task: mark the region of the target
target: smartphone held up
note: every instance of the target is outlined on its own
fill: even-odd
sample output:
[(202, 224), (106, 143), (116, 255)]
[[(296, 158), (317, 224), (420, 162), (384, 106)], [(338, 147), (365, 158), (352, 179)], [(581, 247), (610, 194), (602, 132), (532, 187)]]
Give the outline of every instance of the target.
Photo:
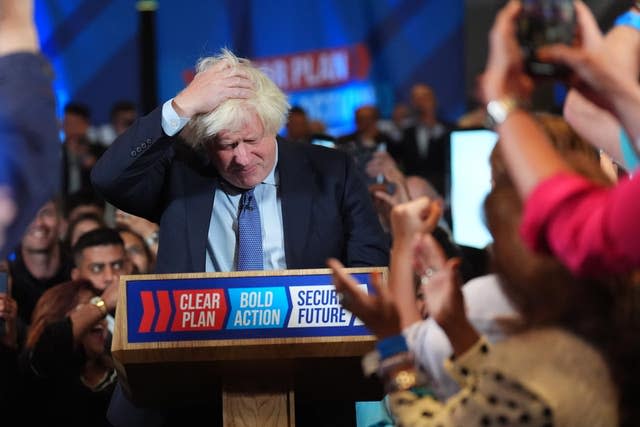
[(521, 47), (527, 72), (533, 76), (551, 78), (564, 78), (569, 74), (569, 70), (563, 65), (539, 61), (536, 52), (542, 46), (561, 43), (569, 45), (573, 44), (576, 34), (576, 16), (573, 0), (521, 0), (522, 9), (517, 22), (518, 34), (518, 40)]

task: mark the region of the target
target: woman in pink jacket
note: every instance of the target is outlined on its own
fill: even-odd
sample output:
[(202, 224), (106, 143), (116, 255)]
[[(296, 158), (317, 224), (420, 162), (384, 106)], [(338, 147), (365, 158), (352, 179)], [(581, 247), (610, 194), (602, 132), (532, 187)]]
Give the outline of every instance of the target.
[[(527, 244), (535, 250), (552, 252), (576, 274), (593, 276), (630, 271), (640, 266), (640, 186), (640, 178), (636, 176), (622, 180), (614, 188), (605, 188), (575, 175), (549, 143), (548, 138), (525, 109), (521, 108), (521, 101), (530, 95), (533, 82), (524, 71), (522, 57), (516, 38), (516, 20), (521, 8), (519, 1), (510, 1), (498, 15), (490, 35), (490, 53), (481, 83), (482, 94), (501, 141), (500, 146), (509, 171), (520, 195), (525, 202), (525, 212), (521, 231)], [(616, 61), (610, 59), (603, 49), (603, 38), (591, 13), (583, 3), (579, 1), (575, 3), (580, 42), (579, 46), (555, 45), (540, 48), (537, 57), (546, 61), (564, 64), (572, 70), (571, 82), (573, 87), (594, 103), (607, 109), (623, 126), (633, 141), (640, 141), (640, 87), (636, 79), (619, 71)]]

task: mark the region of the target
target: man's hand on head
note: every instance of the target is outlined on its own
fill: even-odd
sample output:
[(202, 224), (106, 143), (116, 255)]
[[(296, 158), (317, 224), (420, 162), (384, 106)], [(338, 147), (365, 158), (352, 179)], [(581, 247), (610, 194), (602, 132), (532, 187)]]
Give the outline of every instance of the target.
[(197, 114), (212, 112), (221, 104), (228, 99), (248, 99), (253, 93), (253, 85), (245, 71), (232, 68), (227, 61), (220, 61), (204, 71), (197, 73), (191, 83), (174, 98), (172, 105), (180, 117), (190, 118)]

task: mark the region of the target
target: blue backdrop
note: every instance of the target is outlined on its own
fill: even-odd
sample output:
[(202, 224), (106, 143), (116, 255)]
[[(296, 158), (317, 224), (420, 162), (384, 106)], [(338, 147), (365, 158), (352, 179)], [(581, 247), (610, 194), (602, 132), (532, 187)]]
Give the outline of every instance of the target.
[(112, 103), (121, 99), (130, 99), (137, 103), (139, 94), (138, 47), (137, 37), (138, 21), (134, 0), (95, 1), (89, 0), (36, 0), (36, 20), (43, 52), (52, 62), (56, 73), (55, 88), (58, 98), (59, 110), (71, 99), (88, 104), (91, 108), (95, 124), (106, 121)]
[[(463, 113), (465, 104), (464, 71), (464, 0), (304, 0), (220, 0), (212, 1), (190, 0), (160, 0), (156, 18), (159, 100), (173, 97), (185, 85), (185, 72), (192, 69), (198, 58), (217, 53), (221, 47), (227, 47), (239, 55), (257, 59), (325, 49), (362, 45), (368, 50), (371, 63), (367, 77), (338, 86), (290, 92), (292, 103), (306, 107), (311, 117), (326, 120), (333, 130), (346, 131), (352, 127), (353, 108), (366, 103), (377, 103), (384, 114), (388, 114), (397, 101), (406, 101), (409, 88), (416, 82), (424, 82), (433, 86), (440, 101), (440, 113), (443, 118), (453, 120)], [(91, 0), (37, 0), (37, 21), (45, 54), (52, 59), (57, 74), (56, 87), (61, 105), (71, 98), (90, 104), (97, 122), (107, 119), (107, 112), (112, 102), (123, 97), (138, 101), (139, 84), (137, 56), (137, 13), (134, 0), (114, 0), (107, 2)]]

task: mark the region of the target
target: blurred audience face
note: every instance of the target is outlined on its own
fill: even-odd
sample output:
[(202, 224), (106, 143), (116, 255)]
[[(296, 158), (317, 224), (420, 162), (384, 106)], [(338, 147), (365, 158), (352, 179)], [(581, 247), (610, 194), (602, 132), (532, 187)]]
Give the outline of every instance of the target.
[(68, 112), (63, 116), (62, 128), (64, 132), (66, 140), (76, 141), (86, 136), (87, 133), (90, 126), (90, 123), (82, 116), (72, 113)]
[(410, 116), (410, 110), (408, 106), (404, 104), (397, 104), (394, 108), (392, 115), (392, 121), (397, 127), (402, 128)]
[(120, 231), (120, 235), (124, 242), (125, 246), (125, 251), (129, 259), (133, 264), (136, 267), (137, 273), (144, 274), (149, 273), (151, 261), (149, 258), (149, 253), (145, 247), (145, 243), (140, 236), (135, 233), (124, 230)]
[(355, 112), (355, 119), (357, 132), (360, 134), (368, 135), (372, 136), (377, 134), (377, 122), (379, 117), (377, 108), (373, 106), (365, 106), (358, 108)]
[(411, 94), (411, 100), (413, 108), (417, 111), (420, 116), (424, 116), (435, 117), (436, 105), (436, 100), (434, 92), (428, 85), (422, 84), (417, 84), (412, 87)]
[(49, 252), (56, 246), (60, 230), (61, 220), (60, 216), (54, 202), (50, 201), (43, 206), (37, 213), (35, 218), (28, 227), (22, 241), (22, 250), (28, 252)]
[(132, 266), (127, 257), (123, 246), (110, 244), (104, 245), (88, 247), (83, 250), (81, 256), (76, 261), (77, 265), (72, 271), (72, 280), (86, 279), (91, 281), (96, 290), (103, 292), (110, 285), (119, 281), (120, 275), (132, 273)]
[(133, 123), (137, 119), (137, 114), (135, 110), (118, 110), (114, 115), (112, 122), (113, 127), (116, 135), (120, 135), (126, 131)]
[(103, 218), (105, 212), (104, 207), (99, 206), (94, 204), (82, 204), (73, 208), (69, 213), (67, 218), (69, 223), (73, 222), (81, 216), (90, 214), (95, 216), (99, 218)]
[(99, 220), (92, 218), (85, 218), (75, 223), (74, 229), (70, 230), (71, 234), (69, 237), (69, 241), (71, 248), (75, 245), (80, 237), (88, 232), (102, 227), (103, 225)]
[(322, 121), (318, 120), (313, 120), (309, 122), (309, 132), (312, 134), (323, 134), (327, 132), (326, 126)]
[(82, 340), (82, 344), (86, 356), (89, 360), (98, 358), (104, 354), (106, 349), (108, 337), (108, 328), (106, 319), (104, 319), (94, 325), (90, 331), (83, 336)]
[(310, 128), (308, 119), (305, 113), (296, 111), (290, 112), (286, 126), (287, 132), (287, 136), (290, 140), (295, 141), (299, 141), (304, 140), (308, 138), (310, 134)]

